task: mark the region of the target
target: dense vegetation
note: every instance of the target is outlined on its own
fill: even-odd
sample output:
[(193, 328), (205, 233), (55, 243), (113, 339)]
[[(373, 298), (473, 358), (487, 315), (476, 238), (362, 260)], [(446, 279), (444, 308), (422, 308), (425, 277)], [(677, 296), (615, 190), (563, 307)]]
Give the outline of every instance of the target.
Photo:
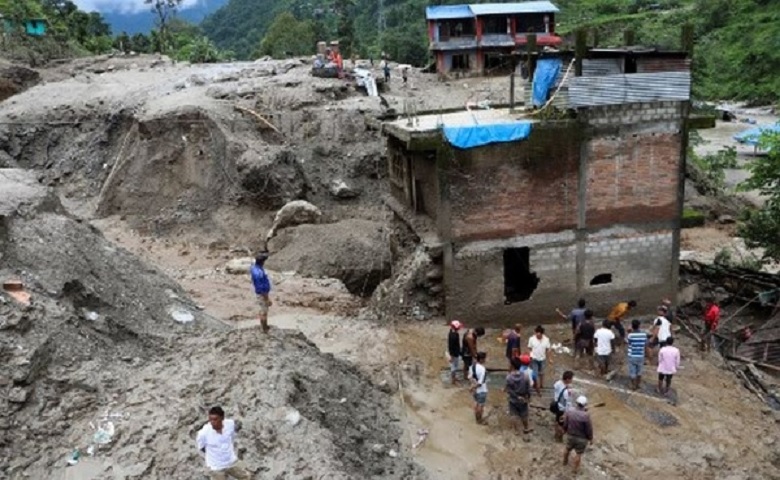
[(768, 151), (768, 155), (756, 158), (747, 165), (751, 174), (749, 179), (740, 187), (747, 190), (756, 189), (767, 199), (763, 208), (747, 211), (740, 225), (739, 234), (744, 237), (749, 247), (761, 247), (765, 249), (765, 258), (780, 262), (780, 134), (766, 132), (760, 142), (761, 146)]
[[(199, 27), (172, 17), (166, 21), (165, 30), (159, 25), (150, 35), (136, 34), (131, 37), (123, 32), (114, 37), (109, 26), (100, 13), (82, 11), (70, 0), (0, 0), (0, 13), (10, 22), (11, 28), (4, 37), (2, 48), (4, 56), (37, 65), (52, 59), (118, 51), (144, 53), (163, 52), (177, 60), (197, 62), (214, 62), (232, 58), (232, 53), (220, 50), (202, 32)], [(22, 27), (24, 20), (45, 19), (49, 28), (45, 36), (39, 37), (25, 35)]]
[[(70, 0), (0, 0), (0, 13), (7, 19), (11, 31), (6, 31), (3, 43), (4, 54), (9, 57), (27, 61), (33, 64), (40, 63), (53, 58), (92, 53), (99, 53), (111, 47), (112, 43), (110, 28), (99, 13), (87, 13), (80, 10)], [(35, 38), (25, 36), (22, 25), (24, 21), (32, 19), (47, 19), (48, 31), (45, 37)]]

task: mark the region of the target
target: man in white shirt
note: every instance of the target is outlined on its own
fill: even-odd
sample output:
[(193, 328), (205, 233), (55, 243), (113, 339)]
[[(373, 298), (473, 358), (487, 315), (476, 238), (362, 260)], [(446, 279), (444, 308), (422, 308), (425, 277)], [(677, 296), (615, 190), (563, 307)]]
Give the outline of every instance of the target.
[(671, 323), (668, 319), (668, 308), (664, 305), (660, 305), (657, 310), (657, 316), (654, 320), (653, 325), (652, 338), (648, 350), (647, 356), (652, 358), (650, 351), (656, 347), (660, 348), (666, 345), (666, 342), (672, 337), (671, 328)]
[(531, 357), (531, 366), (537, 377), (538, 381), (537, 386), (537, 393), (543, 388), (544, 372), (548, 353), (552, 360), (551, 344), (549, 338), (544, 333), (544, 328), (540, 325), (535, 328), (535, 334), (529, 338), (528, 345), (529, 353)]
[(595, 352), (600, 369), (602, 375), (606, 375), (609, 370), (609, 365), (611, 354), (613, 350), (613, 343), (616, 337), (612, 331), (610, 322), (606, 319), (600, 328), (595, 332), (594, 337), (596, 344)]
[(487, 372), (484, 364), (486, 360), (486, 352), (477, 352), (476, 361), (469, 370), (468, 377), (472, 384), (471, 389), (475, 403), (474, 408), (476, 422), (483, 425), (487, 423), (483, 420), (484, 406), (486, 402), (488, 390), (487, 385)]
[(225, 413), (221, 407), (215, 406), (210, 409), (208, 413), (209, 420), (197, 434), (197, 449), (205, 455), (205, 461), (212, 480), (225, 480), (232, 478), (239, 480), (249, 480), (251, 476), (238, 459), (234, 449), (234, 438), (237, 430), (235, 421), (231, 419), (225, 419)]

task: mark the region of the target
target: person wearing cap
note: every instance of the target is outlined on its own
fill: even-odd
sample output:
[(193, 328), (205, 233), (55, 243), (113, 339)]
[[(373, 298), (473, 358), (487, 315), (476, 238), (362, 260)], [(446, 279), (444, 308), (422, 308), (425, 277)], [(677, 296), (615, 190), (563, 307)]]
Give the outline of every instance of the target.
[(536, 372), (530, 367), (531, 363), (531, 357), (527, 354), (523, 354), (519, 356), (519, 360), (520, 364), (519, 371), (527, 375), (532, 385), (536, 390), (538, 395), (541, 395), (538, 382), (538, 378)]
[(475, 418), (477, 423), (483, 425), (486, 423), (483, 417), (484, 413), (484, 407), (486, 402), (488, 390), (487, 383), (487, 371), (484, 365), (487, 354), (486, 352), (478, 352), (476, 356), (476, 361), (469, 370), (468, 377), (471, 382), (471, 386), (470, 391), (472, 392), (475, 403), (474, 408)]
[[(512, 367), (506, 378), (506, 385), (504, 390), (507, 394), (508, 405), (509, 413), (516, 430), (520, 431), (519, 424), (522, 423), (523, 429), (523, 433), (527, 434), (534, 430), (529, 427), (528, 415), (532, 383), (528, 375), (522, 371), (520, 358), (514, 357), (511, 359)], [(521, 422), (516, 422), (518, 418)]]
[(268, 251), (260, 252), (256, 257), (255, 262), (250, 269), (250, 273), (259, 306), (258, 318), (260, 322), (263, 332), (267, 333), (269, 331), (268, 320), (268, 310), (272, 305), (272, 301), (270, 297), (271, 288), (272, 288), (270, 279), (264, 269), (264, 264), (269, 256)]
[(461, 354), (461, 347), (459, 330), (462, 328), (462, 324), (456, 319), (449, 323), (450, 327), (448, 338), (448, 354), (449, 358), (451, 379), (452, 385), (457, 385), (458, 381), (457, 378), (457, 374), (459, 367), (459, 361)]
[(593, 428), (591, 419), (586, 409), (588, 401), (585, 396), (579, 396), (575, 402), (575, 408), (569, 409), (564, 416), (563, 424), (563, 428), (567, 436), (566, 444), (563, 459), (563, 466), (568, 465), (570, 454), (573, 449), (575, 453), (572, 466), (575, 475), (578, 472), (582, 456), (588, 444), (593, 442)]
[(512, 370), (512, 359), (518, 357), (519, 357), (521, 348), (521, 333), (522, 327), (520, 324), (516, 324), (513, 329), (509, 331), (506, 337), (506, 351), (505, 355), (509, 363), (509, 369)]

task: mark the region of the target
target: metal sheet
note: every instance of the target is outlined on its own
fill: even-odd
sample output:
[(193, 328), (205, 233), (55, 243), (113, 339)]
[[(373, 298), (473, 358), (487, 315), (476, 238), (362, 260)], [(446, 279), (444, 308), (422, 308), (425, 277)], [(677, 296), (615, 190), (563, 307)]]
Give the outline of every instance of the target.
[(601, 58), (597, 59), (583, 59), (583, 76), (588, 77), (597, 76), (618, 75), (623, 73), (622, 69), (623, 59), (619, 58)]
[(663, 73), (644, 73), (588, 77), (573, 77), (569, 83), (569, 105), (574, 108), (581, 107), (661, 101), (686, 101), (690, 100), (691, 79), (690, 72), (665, 72)]
[(426, 7), (426, 19), (431, 20), (453, 19), (466, 18), (473, 18), (474, 14), (468, 5), (441, 5), (437, 6), (430, 6)]
[(475, 15), (495, 15), (512, 14), (535, 13), (556, 13), (560, 11), (554, 4), (548, 1), (529, 1), (517, 3), (498, 3), (470, 4), (469, 7)]

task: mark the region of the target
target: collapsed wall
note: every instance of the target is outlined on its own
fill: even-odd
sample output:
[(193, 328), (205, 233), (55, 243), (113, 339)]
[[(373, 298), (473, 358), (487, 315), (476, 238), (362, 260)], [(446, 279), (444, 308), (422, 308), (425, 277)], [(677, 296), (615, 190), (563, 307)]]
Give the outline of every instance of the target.
[[(34, 173), (0, 168), (0, 279), (20, 281), (24, 290), (0, 291), (0, 361), (5, 367), (0, 378), (0, 478), (64, 478), (64, 469), (87, 478), (140, 478), (181, 479), (198, 478), (204, 467), (194, 447), (194, 434), (204, 422), (206, 406), (219, 403), (243, 423), (239, 450), (251, 469), (261, 476), (305, 478), (325, 473), (335, 478), (422, 478), (423, 474), (405, 455), (388, 455), (389, 449), (400, 450), (391, 397), (383, 393), (354, 368), (321, 353), (301, 336), (278, 330), (266, 338), (254, 330), (234, 331), (201, 312), (180, 287), (154, 268), (109, 243), (93, 227), (68, 215), (50, 189), (40, 184)], [(84, 455), (77, 465), (67, 468), (66, 459), (77, 448)]]

